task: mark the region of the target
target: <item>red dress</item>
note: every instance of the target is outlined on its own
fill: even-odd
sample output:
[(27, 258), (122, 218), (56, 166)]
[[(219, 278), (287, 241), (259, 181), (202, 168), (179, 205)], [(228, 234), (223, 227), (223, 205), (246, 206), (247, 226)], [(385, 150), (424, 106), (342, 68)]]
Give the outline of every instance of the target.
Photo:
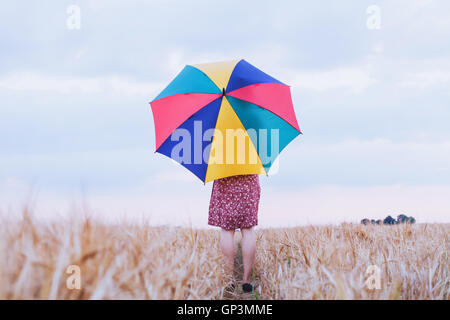
[(239, 228), (249, 228), (257, 225), (257, 218), (260, 195), (259, 175), (240, 175), (219, 179), (214, 181), (211, 196), (209, 210), (208, 225), (217, 226), (227, 230), (233, 230)]

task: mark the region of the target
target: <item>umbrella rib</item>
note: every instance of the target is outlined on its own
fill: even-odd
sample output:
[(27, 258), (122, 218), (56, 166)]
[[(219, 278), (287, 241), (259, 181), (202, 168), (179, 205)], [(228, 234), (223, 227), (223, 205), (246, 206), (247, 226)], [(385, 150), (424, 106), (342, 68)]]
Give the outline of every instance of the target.
[(232, 98), (237, 99), (243, 101), (247, 103), (251, 103), (252, 104), (269, 112), (270, 112), (287, 123), (287, 124), (293, 128), (301, 134), (303, 134), (301, 130), (299, 130), (296, 128), (285, 119), (276, 113), (271, 110), (268, 109), (255, 103), (242, 99), (235, 97), (231, 96)]
[[(267, 172), (258, 153), (258, 151), (252, 140), (250, 136), (249, 135), (249, 140), (252, 145), (254, 148), (256, 152), (256, 154), (261, 164), (263, 169), (267, 176)], [(239, 117), (231, 104), (227, 98), (227, 101), (230, 105), (232, 110), (236, 116), (236, 117), (243, 128), (247, 131), (246, 127), (244, 125)], [(248, 136), (248, 133), (247, 134)]]
[[(302, 134), (302, 132), (298, 130), (294, 127), (288, 122), (284, 119), (278, 115), (271, 111), (256, 104), (252, 103), (252, 104), (262, 109), (271, 113), (286, 123), (298, 132), (298, 134), (294, 136), (292, 140), (282, 148), (278, 151), (278, 153), (276, 157), (272, 163), (278, 158), (281, 153), (281, 151), (285, 149), (289, 143), (293, 141), (299, 134)], [(231, 102), (227, 99), (231, 107), (244, 128), (247, 130), (247, 129), (242, 122), (234, 108), (235, 108)], [(251, 103), (245, 100), (233, 97), (235, 99), (243, 101), (247, 103)], [(266, 173), (267, 176), (268, 174), (268, 169), (267, 171), (263, 164), (263, 167)], [(262, 164), (262, 161), (257, 151), (257, 153), (259, 158)], [(268, 168), (270, 169), (272, 165)]]
[[(197, 110), (191, 114), (189, 114), (189, 116), (176, 126), (174, 130), (175, 130), (180, 126), (186, 121), (211, 103), (220, 98), (222, 97), (219, 95), (217, 95), (214, 99), (208, 102)], [(161, 143), (159, 146), (155, 151), (156, 152), (167, 139), (170, 138), (170, 137), (173, 132), (171, 132)], [(163, 99), (175, 96), (173, 95), (171, 96), (170, 96), (162, 98)], [(153, 111), (153, 107), (151, 104), (155, 102), (151, 102), (150, 104)], [(179, 95), (183, 95), (181, 94), (176, 94)], [(188, 93), (186, 94), (190, 94), (192, 93)], [(192, 94), (196, 94), (198, 93), (194, 93)], [(199, 94), (203, 94), (205, 93), (201, 93)], [(210, 95), (214, 95), (216, 94), (212, 94)]]
[[(194, 65), (190, 65), (190, 66), (195, 68), (199, 70), (201, 72), (206, 76), (208, 77), (208, 79), (212, 81), (217, 88), (221, 91), (224, 89), (226, 89), (226, 87), (228, 87), (228, 83), (227, 81), (227, 85), (226, 84), (225, 88), (219, 88), (219, 87), (209, 75), (205, 72), (196, 66)], [(240, 62), (245, 59), (239, 59), (241, 60), (237, 61), (232, 70), (228, 79), (228, 81), (232, 78), (231, 77), (236, 67), (239, 63)]]
[[(207, 166), (205, 176), (203, 180), (204, 184), (206, 184), (206, 178), (208, 175), (208, 171), (210, 167), (209, 164), (211, 153), (212, 145), (213, 147), (214, 143), (215, 134), (214, 134), (211, 140), (210, 148), (209, 153)], [(222, 106), (222, 101), (220, 106), (219, 111), (217, 114), (216, 122), (214, 126), (214, 130), (216, 130), (217, 126), (217, 124), (219, 116)], [(222, 100), (223, 102), (223, 98), (222, 96)]]

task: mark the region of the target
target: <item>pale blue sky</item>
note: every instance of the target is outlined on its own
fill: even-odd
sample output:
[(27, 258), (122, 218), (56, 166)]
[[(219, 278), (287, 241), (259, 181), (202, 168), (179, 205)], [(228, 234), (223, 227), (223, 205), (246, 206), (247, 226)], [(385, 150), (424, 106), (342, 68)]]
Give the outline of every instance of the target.
[[(291, 86), (297, 117), (304, 134), (287, 147), (280, 159), (280, 171), (272, 177), (261, 177), (264, 197), (261, 214), (271, 217), (278, 208), (267, 202), (284, 200), (285, 222), (294, 216), (296, 223), (313, 212), (322, 218), (311, 222), (329, 222), (353, 220), (366, 215), (381, 216), (406, 212), (430, 220), (450, 222), (450, 203), (446, 194), (450, 187), (450, 18), (450, 3), (444, 0), (358, 1), (145, 1), (72, 1), (15, 1), (2, 4), (0, 13), (0, 196), (12, 203), (33, 186), (45, 204), (53, 202), (56, 209), (70, 196), (84, 191), (95, 206), (104, 211), (120, 206), (113, 201), (119, 197), (124, 211), (136, 207), (145, 212), (159, 206), (174, 214), (189, 206), (198, 225), (205, 225), (210, 185), (204, 186), (186, 171), (154, 152), (153, 120), (148, 102), (154, 98), (185, 64), (243, 58)], [(81, 29), (71, 31), (66, 26), (68, 5), (78, 5), (81, 10)], [(381, 9), (381, 29), (371, 30), (365, 25), (369, 15), (366, 11), (371, 4)], [(184, 196), (184, 202), (171, 201)], [(322, 206), (327, 200), (331, 208)]]

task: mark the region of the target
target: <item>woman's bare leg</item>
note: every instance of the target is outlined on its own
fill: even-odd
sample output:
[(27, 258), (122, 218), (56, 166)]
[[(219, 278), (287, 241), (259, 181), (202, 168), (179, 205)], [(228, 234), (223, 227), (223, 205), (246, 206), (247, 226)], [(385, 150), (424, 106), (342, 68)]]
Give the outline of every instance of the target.
[(223, 255), (225, 259), (225, 270), (227, 275), (231, 279), (233, 275), (234, 259), (234, 234), (235, 230), (229, 230), (221, 229), (220, 244)]
[(243, 283), (251, 283), (251, 275), (254, 261), (255, 257), (256, 247), (256, 239), (255, 234), (253, 228), (245, 228), (241, 230), (242, 238), (241, 242), (243, 261), (244, 266)]

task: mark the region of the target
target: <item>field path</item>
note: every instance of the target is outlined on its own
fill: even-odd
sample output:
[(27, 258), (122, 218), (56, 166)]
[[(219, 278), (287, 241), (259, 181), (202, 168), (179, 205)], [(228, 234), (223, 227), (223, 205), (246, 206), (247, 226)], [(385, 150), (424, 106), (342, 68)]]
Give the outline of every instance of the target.
[[(240, 300), (256, 300), (259, 298), (256, 292), (248, 293), (244, 293), (242, 290), (242, 285), (243, 271), (244, 271), (242, 254), (241, 241), (242, 237), (240, 232), (236, 232), (235, 243), (235, 248), (234, 271), (234, 277), (236, 285), (234, 292), (225, 294), (223, 299)], [(258, 287), (259, 278), (254, 276), (252, 283), (255, 289)]]

